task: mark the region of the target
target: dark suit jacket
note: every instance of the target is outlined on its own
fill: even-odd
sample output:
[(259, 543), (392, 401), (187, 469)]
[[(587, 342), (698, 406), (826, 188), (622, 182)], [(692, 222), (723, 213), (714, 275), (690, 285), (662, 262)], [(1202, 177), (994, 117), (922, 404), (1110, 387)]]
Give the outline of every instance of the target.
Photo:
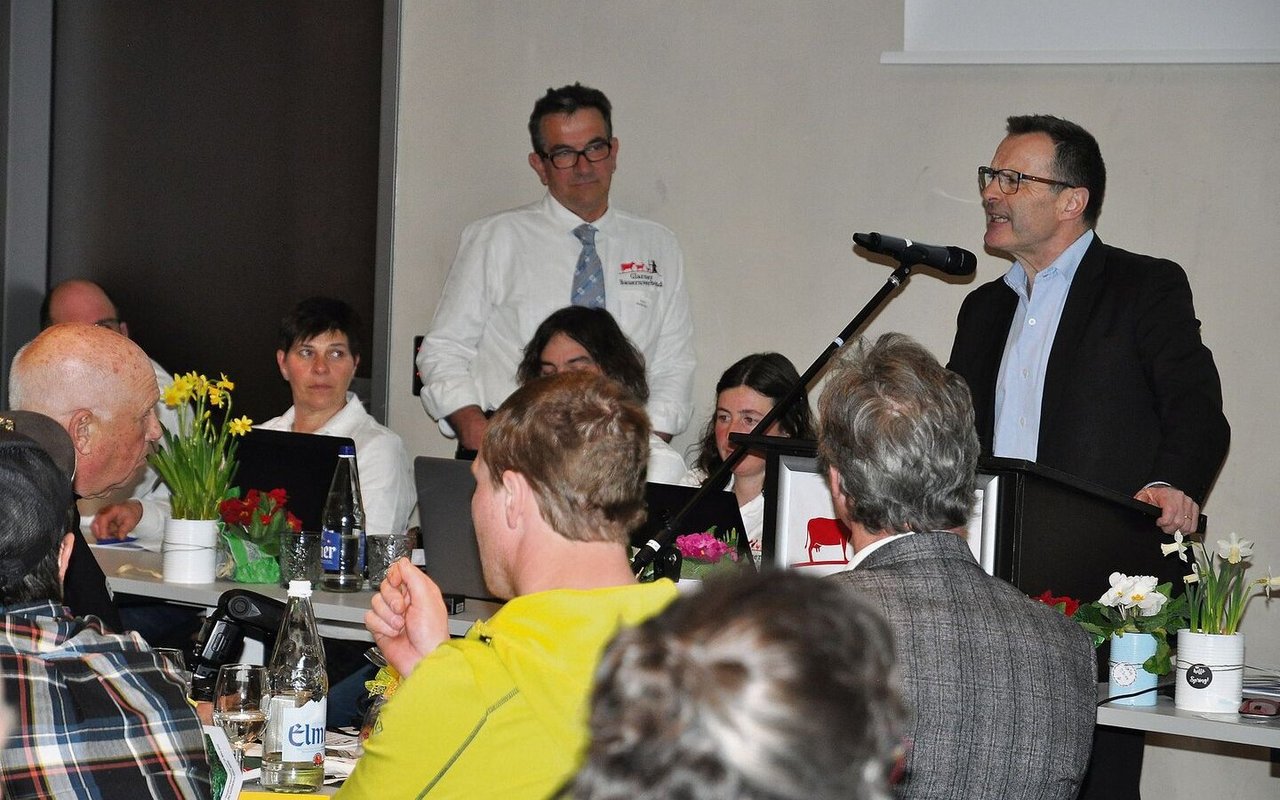
[(906, 699), (914, 712), (905, 779), (894, 792), (901, 798), (953, 798), (957, 800), (1074, 800), (1088, 764), (1095, 721), (1096, 675), (1093, 647), (1083, 629), (1057, 611), (1026, 597), (1009, 583), (983, 573), (961, 536), (948, 532), (926, 532), (891, 541), (870, 554), (857, 568), (830, 576), (849, 591), (881, 608), (893, 628)]
[[(1187, 277), (1178, 264), (1109, 247), (1095, 237), (1074, 277), (1050, 353), (1044, 382), (1037, 462), (1130, 495), (1152, 481), (1165, 481), (1203, 503), (1226, 454), (1231, 431), (1222, 411), (1221, 383), (1210, 351), (1202, 344)], [(973, 396), (978, 433), (985, 453), (991, 452), (995, 413), (995, 387), (1005, 344), (1018, 298), (1001, 278), (977, 288), (966, 298), (959, 312), (956, 335), (948, 367), (966, 379)]]

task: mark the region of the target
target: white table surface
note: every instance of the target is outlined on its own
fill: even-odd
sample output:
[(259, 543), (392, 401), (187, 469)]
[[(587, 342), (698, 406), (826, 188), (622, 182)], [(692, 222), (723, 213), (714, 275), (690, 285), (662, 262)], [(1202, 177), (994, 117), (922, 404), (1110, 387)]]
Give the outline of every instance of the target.
[[(1155, 706), (1139, 707), (1107, 703), (1098, 707), (1097, 724), (1106, 726), (1162, 733), (1218, 741), (1280, 749), (1280, 717), (1258, 720), (1243, 717), (1238, 714), (1213, 714), (1177, 710), (1171, 698), (1160, 696)], [(1099, 686), (1099, 701), (1107, 697), (1107, 684), (1102, 682)]]
[[(287, 591), (275, 584), (250, 584), (219, 580), (212, 583), (192, 584), (166, 583), (161, 576), (162, 554), (139, 549), (127, 549), (119, 545), (95, 546), (91, 549), (106, 575), (109, 586), (113, 592), (130, 594), (213, 609), (224, 591), (240, 588), (283, 601), (287, 600)], [(335, 593), (318, 590), (313, 593), (312, 602), (321, 636), (361, 641), (373, 641), (363, 625), (364, 615), (369, 608), (373, 592), (367, 589), (359, 592)], [(449, 631), (452, 636), (463, 636), (475, 620), (489, 617), (500, 608), (499, 604), (467, 599), (464, 611), (449, 618)]]

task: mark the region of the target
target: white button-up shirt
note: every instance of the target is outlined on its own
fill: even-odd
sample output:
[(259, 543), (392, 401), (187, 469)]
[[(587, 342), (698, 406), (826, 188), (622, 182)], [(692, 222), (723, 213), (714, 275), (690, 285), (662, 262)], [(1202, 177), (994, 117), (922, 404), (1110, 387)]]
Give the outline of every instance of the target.
[[(467, 405), (493, 410), (517, 387), (516, 372), (524, 348), (540, 324), (551, 312), (570, 304), (572, 278), (582, 245), (572, 232), (583, 221), (548, 195), (538, 202), (476, 221), (466, 228), (433, 319), (416, 361), (424, 384), (421, 399), (429, 415), (438, 420)], [(692, 411), (692, 383), (695, 360), (682, 254), (673, 232), (659, 224), (612, 209), (592, 223), (598, 230), (595, 243), (604, 269), (606, 308), (645, 356), (650, 394), (648, 409), (654, 430), (677, 435), (688, 425)]]

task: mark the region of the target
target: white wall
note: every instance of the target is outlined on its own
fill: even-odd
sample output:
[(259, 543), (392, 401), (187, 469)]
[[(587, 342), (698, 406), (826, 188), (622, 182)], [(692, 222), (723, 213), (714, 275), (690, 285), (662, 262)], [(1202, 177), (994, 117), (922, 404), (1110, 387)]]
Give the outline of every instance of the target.
[[(971, 288), (1002, 273), (1008, 263), (983, 253), (975, 167), (989, 162), (1009, 113), (1053, 113), (1078, 121), (1097, 135), (1110, 168), (1109, 192), (1097, 232), (1109, 243), (1178, 260), (1189, 273), (1206, 339), (1216, 356), (1236, 437), (1208, 509), (1214, 529), (1256, 539), (1258, 572), (1280, 562), (1280, 530), (1271, 522), (1279, 434), (1271, 421), (1280, 382), (1277, 377), (1276, 193), (1280, 184), (1280, 65), (884, 66), (879, 53), (902, 47), (902, 3), (561, 0), (409, 0), (405, 3), (393, 292), (393, 347), (390, 421), (414, 453), (451, 453), (409, 388), (412, 335), (425, 331), (463, 226), (473, 218), (540, 197), (541, 188), (525, 160), (529, 145), (524, 127), (533, 101), (548, 87), (578, 80), (605, 90), (615, 104), (615, 130), (621, 142), (613, 202), (674, 228), (686, 252), (700, 360), (694, 419), (706, 419), (716, 376), (738, 356), (762, 349), (779, 349), (804, 368), (891, 272), (852, 253), (850, 238), (854, 231), (876, 231), (965, 247), (980, 254), (979, 275), (968, 284), (949, 284), (921, 273), (873, 320), (869, 334), (902, 329), (946, 359), (959, 303)], [(1272, 796), (1280, 786), (1260, 750), (1231, 750), (1231, 760), (1180, 749), (1149, 746), (1144, 789), (1163, 798)], [(1246, 618), (1249, 663), (1280, 665), (1280, 599), (1268, 607), (1256, 600)]]

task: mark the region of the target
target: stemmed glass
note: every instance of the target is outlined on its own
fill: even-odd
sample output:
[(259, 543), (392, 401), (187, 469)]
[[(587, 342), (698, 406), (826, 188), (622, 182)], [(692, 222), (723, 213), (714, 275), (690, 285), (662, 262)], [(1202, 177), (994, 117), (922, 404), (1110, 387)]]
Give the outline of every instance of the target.
[(182, 650), (175, 648), (169, 648), (157, 647), (152, 650), (172, 669), (181, 677), (183, 681), (184, 691), (189, 692), (191, 675), (186, 666), (185, 657)]
[(260, 741), (266, 722), (266, 711), (262, 704), (269, 695), (267, 688), (267, 674), (264, 666), (236, 663), (220, 666), (215, 685), (212, 720), (225, 731), (235, 753), (238, 766), (242, 767), (244, 749), (248, 743)]

